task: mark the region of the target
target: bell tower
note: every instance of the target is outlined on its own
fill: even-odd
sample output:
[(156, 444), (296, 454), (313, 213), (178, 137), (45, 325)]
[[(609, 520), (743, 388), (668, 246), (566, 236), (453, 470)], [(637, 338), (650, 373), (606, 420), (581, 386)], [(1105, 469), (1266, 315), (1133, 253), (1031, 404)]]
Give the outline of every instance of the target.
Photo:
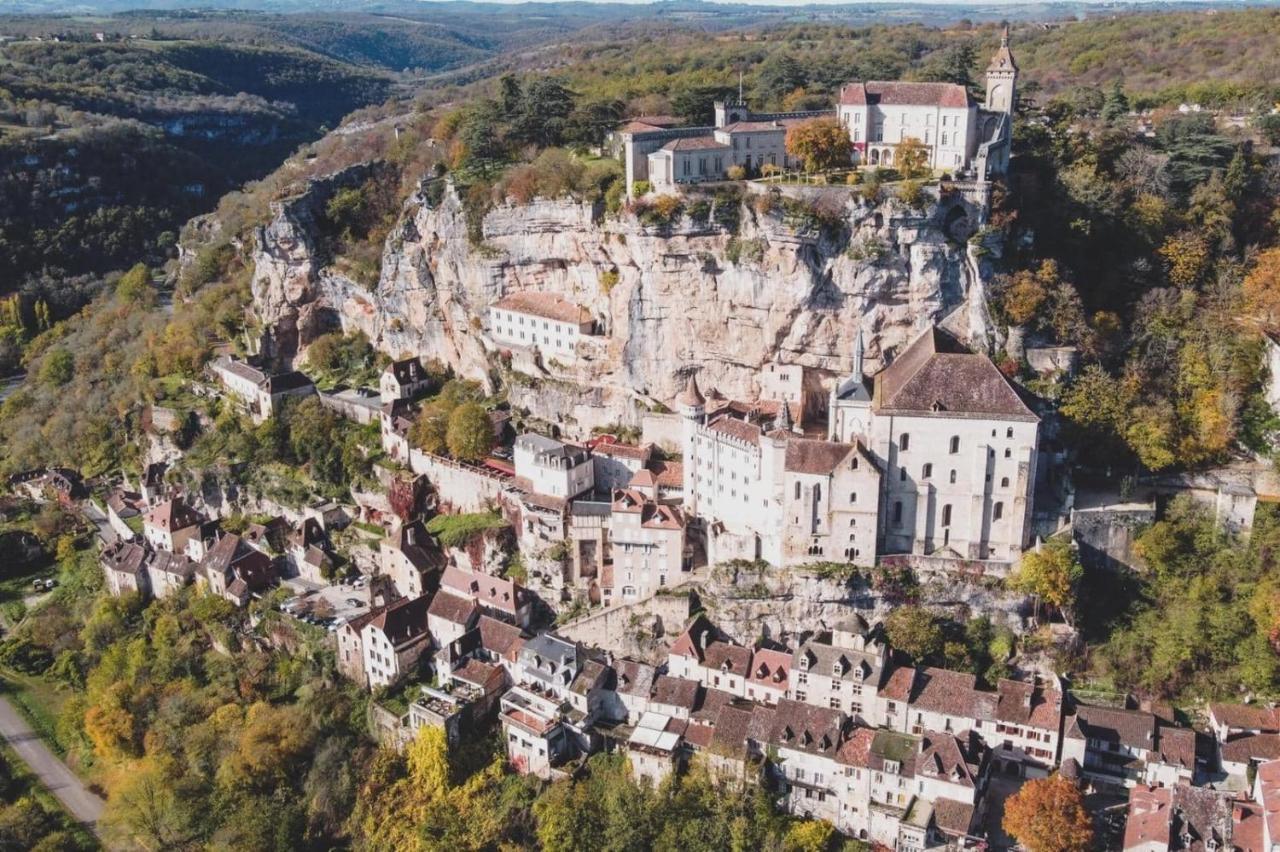
[(1003, 29), (1000, 47), (993, 56), (986, 72), (986, 98), (984, 106), (986, 110), (994, 112), (1003, 112), (1012, 116), (1016, 102), (1016, 85), (1018, 74), (1018, 69), (1009, 46), (1009, 29), (1007, 25)]

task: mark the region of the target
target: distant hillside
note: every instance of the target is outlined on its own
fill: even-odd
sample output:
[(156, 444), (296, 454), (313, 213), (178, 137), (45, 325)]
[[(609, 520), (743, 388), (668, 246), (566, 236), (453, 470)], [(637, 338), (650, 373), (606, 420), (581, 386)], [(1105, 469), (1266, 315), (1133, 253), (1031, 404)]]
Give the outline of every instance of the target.
[(384, 101), (393, 90), (391, 77), (292, 47), (200, 41), (138, 40), (119, 43), (19, 41), (0, 46), (0, 251), (10, 275), (0, 282), (0, 293), (20, 289), (51, 302), (56, 316), (75, 309), (95, 282), (68, 280), (127, 267), (140, 260), (159, 262), (178, 227), (189, 217), (210, 208), (225, 191), (270, 172), (292, 151), (361, 106)]

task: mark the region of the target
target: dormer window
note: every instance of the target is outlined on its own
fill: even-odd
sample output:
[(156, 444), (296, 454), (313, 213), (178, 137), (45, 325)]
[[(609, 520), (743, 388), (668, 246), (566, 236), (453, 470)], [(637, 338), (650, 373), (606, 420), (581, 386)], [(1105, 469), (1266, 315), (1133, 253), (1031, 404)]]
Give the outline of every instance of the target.
[(936, 412), (940, 412), (946, 409), (945, 408), (940, 400), (935, 400), (931, 405), (931, 411)]
[(809, 655), (810, 654), (806, 653), (800, 656), (799, 662), (799, 666), (801, 670), (808, 671), (810, 663)]

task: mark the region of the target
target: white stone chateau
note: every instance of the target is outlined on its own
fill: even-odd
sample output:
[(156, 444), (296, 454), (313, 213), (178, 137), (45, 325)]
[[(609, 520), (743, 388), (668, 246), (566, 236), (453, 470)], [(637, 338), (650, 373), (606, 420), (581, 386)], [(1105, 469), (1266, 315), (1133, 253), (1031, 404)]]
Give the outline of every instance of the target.
[(1018, 73), (1006, 29), (986, 71), (986, 94), (984, 104), (976, 103), (964, 86), (951, 83), (863, 81), (851, 82), (842, 87), (833, 110), (754, 114), (742, 100), (715, 103), (714, 126), (683, 126), (672, 116), (647, 116), (633, 119), (619, 130), (629, 195), (636, 181), (647, 181), (655, 191), (669, 190), (679, 185), (724, 180), (730, 168), (739, 166), (756, 175), (768, 165), (784, 169), (796, 167), (784, 148), (787, 128), (818, 117), (835, 117), (847, 129), (854, 147), (854, 165), (893, 167), (898, 145), (911, 138), (925, 145), (930, 168), (968, 174), (981, 182), (1007, 171)]
[(704, 522), (709, 560), (762, 559), (778, 566), (828, 560), (871, 566), (879, 555), (908, 554), (977, 560), (1013, 561), (1027, 544), (1034, 487), (1039, 420), (988, 357), (970, 352), (944, 331), (930, 327), (873, 378), (863, 375), (861, 333), (857, 341), (852, 372), (831, 390), (825, 436), (804, 435), (790, 404), (746, 406), (728, 402), (710, 410), (692, 375), (676, 403), (684, 421), (684, 510)]

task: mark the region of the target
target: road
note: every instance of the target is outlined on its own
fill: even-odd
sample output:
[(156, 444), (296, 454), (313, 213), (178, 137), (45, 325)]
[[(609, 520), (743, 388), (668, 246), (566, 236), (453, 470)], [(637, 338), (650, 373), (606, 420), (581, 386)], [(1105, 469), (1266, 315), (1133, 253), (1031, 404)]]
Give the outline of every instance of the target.
[(0, 697), (0, 733), (19, 756), (43, 783), (63, 804), (75, 819), (94, 831), (104, 808), (103, 800), (89, 791), (58, 757), (51, 752), (8, 700)]

